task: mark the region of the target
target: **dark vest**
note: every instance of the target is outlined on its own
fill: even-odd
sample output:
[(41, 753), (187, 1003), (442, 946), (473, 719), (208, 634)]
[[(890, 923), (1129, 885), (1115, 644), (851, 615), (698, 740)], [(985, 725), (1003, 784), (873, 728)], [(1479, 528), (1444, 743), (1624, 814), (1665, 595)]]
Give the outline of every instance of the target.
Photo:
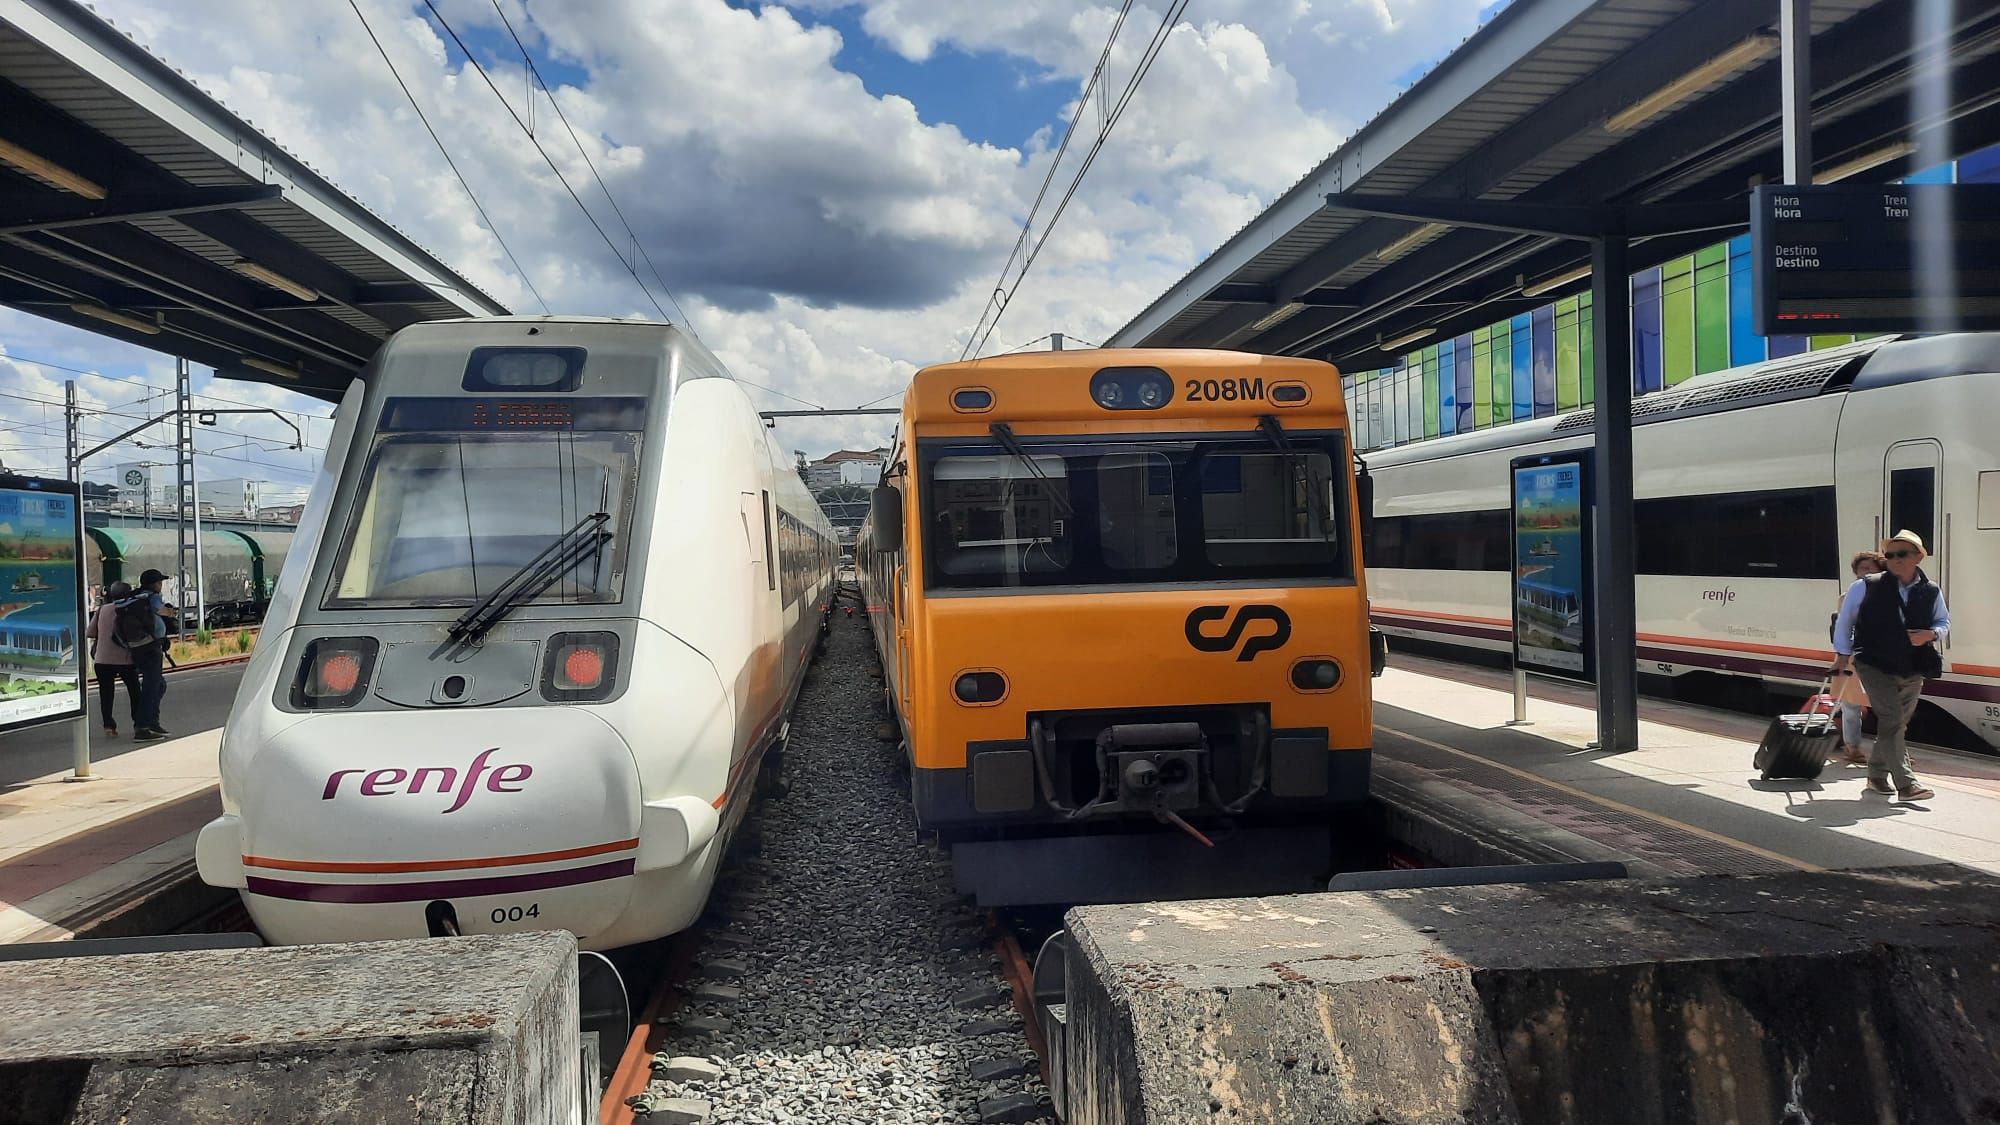
[(1910, 587), (1907, 605), (1899, 595), (1897, 579), (1890, 573), (1882, 573), (1865, 577), (1866, 587), (1856, 620), (1854, 636), (1858, 660), (1896, 676), (1920, 675), (1937, 679), (1942, 673), (1942, 660), (1935, 644), (1918, 647), (1910, 645), (1906, 631), (1932, 629), (1939, 590), (1920, 570)]

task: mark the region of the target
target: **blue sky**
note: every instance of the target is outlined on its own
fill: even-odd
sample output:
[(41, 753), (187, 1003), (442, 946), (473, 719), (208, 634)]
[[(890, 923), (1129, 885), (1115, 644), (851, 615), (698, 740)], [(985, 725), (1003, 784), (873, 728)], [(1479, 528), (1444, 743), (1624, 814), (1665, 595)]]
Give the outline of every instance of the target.
[[(816, 402), (845, 406), (893, 394), (918, 366), (957, 356), (977, 324), (1044, 176), (1061, 128), (1119, 6), (1106, 0), (796, 0), (796, 7), (738, 0), (527, 0), (525, 17), (508, 6), (544, 80), (557, 86), (600, 171), (701, 335), (742, 379)], [(995, 348), (1054, 331), (1099, 341), (1199, 261), (1501, 6), (1470, 0), (1196, 0), (1027, 279), (1005, 279), (1015, 298), (992, 338)], [(272, 5), (266, 0), (96, 0), (101, 13), (488, 292), (517, 308), (533, 308), (521, 271), (563, 312), (632, 316), (652, 312), (536, 152), (418, 0), (358, 0), (405, 80), (522, 264), (518, 273), (472, 210), (346, 3)], [(63, 371), (4, 359), (9, 354), (98, 373), (78, 377), (90, 406), (131, 415), (147, 388), (171, 384), (171, 359), (0, 309), (0, 389), (1, 457), (11, 466), (58, 466)], [(309, 478), (313, 458), (254, 442), (283, 428), (255, 418), (231, 420), (202, 436), (206, 476), (249, 474), (297, 484)], [(435, 0), (517, 110), (525, 99), (516, 46), (483, 0)], [(254, 384), (217, 383), (198, 370), (199, 392), (323, 417), (327, 405)], [(779, 440), (814, 452), (881, 441), (872, 420), (788, 430)], [(1163, 9), (1135, 4), (1113, 56), (1111, 88), (1121, 88)], [(575, 153), (540, 96), (532, 118), (553, 159), (568, 169)], [(621, 244), (625, 239), (587, 174), (570, 184)], [(1059, 197), (1087, 144), (1074, 146), (1054, 182)], [(99, 438), (132, 420), (112, 414), (90, 423)], [(327, 425), (309, 420), (309, 444), (324, 443)], [(787, 404), (757, 391), (760, 407)]]

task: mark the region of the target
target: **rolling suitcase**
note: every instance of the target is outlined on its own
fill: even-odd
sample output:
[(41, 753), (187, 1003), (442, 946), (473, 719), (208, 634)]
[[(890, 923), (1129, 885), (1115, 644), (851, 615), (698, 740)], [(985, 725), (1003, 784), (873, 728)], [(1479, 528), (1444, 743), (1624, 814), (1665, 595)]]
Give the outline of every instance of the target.
[(1826, 761), (1839, 739), (1837, 715), (1813, 705), (1819, 701), (1815, 698), (1807, 707), (1807, 713), (1779, 715), (1771, 721), (1753, 757), (1753, 764), (1763, 780), (1816, 780), (1822, 772)]

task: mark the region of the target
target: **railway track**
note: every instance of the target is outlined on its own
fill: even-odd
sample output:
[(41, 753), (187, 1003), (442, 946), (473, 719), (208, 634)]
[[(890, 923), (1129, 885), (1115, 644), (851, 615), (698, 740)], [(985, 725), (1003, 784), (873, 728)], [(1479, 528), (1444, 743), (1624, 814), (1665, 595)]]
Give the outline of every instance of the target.
[(898, 752), (875, 738), (878, 686), (864, 620), (837, 612), (825, 652), (802, 693), (784, 762), (789, 784), (760, 804), (730, 857), (704, 922), (671, 944), (666, 967), (604, 1096), (603, 1122), (644, 1122), (1023, 1122), (1052, 1119), (1031, 1043), (1026, 958), (1005, 920), (975, 911), (954, 893), (946, 859), (919, 839)]

